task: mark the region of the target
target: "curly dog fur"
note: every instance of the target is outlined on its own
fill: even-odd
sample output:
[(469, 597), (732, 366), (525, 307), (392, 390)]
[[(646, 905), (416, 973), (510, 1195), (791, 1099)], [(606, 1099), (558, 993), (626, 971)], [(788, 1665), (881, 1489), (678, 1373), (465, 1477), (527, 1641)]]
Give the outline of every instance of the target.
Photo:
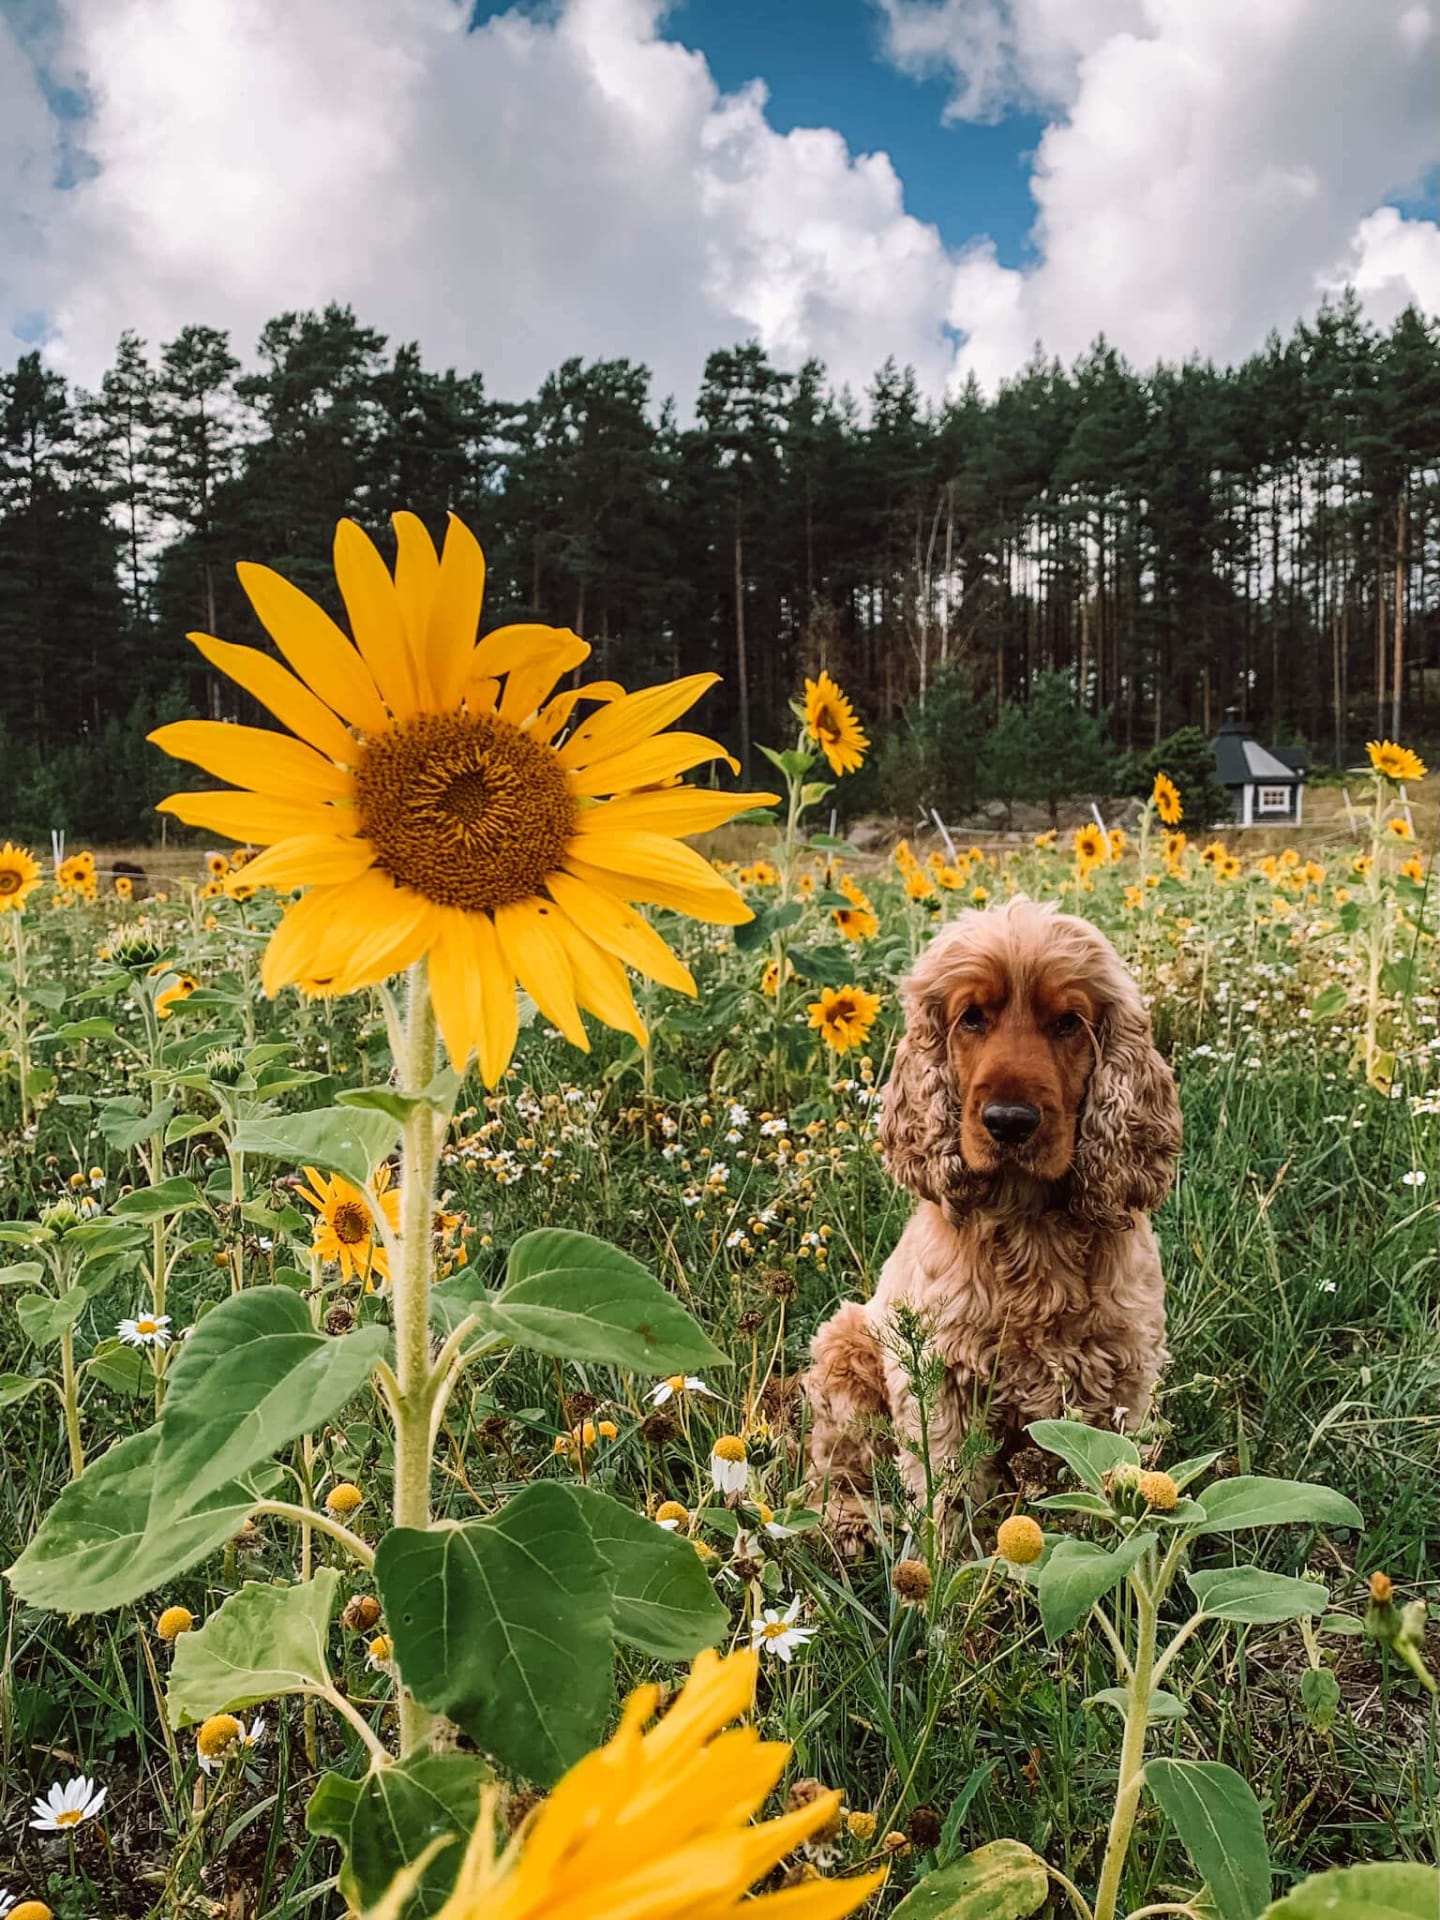
[(1090, 922), (1020, 898), (991, 913), (966, 912), (937, 936), (905, 982), (906, 1029), (884, 1097), (880, 1142), (890, 1172), (921, 1199), (868, 1303), (846, 1303), (815, 1334), (806, 1388), (811, 1407), (810, 1470), (833, 1529), (853, 1543), (870, 1529), (874, 1458), (896, 1452), (910, 1495), (924, 1500), (925, 1470), (917, 1451), (920, 1427), (909, 1378), (894, 1345), (893, 1318), (901, 1302), (917, 1310), (946, 1372), (927, 1419), (932, 1468), (941, 1479), (978, 1422), (995, 1436), (1001, 1465), (1032, 1420), (1064, 1414), (1102, 1425), (1138, 1426), (1166, 1358), (1163, 1278), (1149, 1215), (1168, 1193), (1180, 1145), (1180, 1115), (1171, 1072), (1153, 1046), (1149, 1019), (1135, 983), (1104, 936)]

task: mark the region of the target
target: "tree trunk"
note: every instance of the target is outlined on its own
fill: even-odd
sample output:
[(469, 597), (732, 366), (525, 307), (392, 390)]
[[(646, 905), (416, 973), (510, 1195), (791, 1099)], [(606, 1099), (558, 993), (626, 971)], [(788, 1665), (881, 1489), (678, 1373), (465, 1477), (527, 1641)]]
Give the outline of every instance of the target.
[(746, 646), (744, 600), (745, 589), (741, 508), (741, 496), (737, 483), (734, 540), (734, 586), (735, 604), (736, 676), (740, 756), (744, 778), (748, 776), (750, 761), (750, 719), (748, 662)]
[(1403, 681), (1403, 654), (1405, 591), (1404, 553), (1407, 527), (1407, 496), (1402, 490), (1397, 511), (1394, 568), (1394, 582), (1391, 738), (1398, 741), (1400, 736)]

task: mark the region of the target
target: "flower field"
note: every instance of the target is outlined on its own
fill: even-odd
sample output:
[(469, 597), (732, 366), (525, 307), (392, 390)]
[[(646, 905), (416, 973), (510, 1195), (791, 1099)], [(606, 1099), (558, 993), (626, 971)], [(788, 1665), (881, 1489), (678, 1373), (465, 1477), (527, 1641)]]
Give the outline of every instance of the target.
[[(869, 742), (829, 676), (810, 684), (766, 794), (679, 783), (728, 755), (683, 722), (708, 677), (639, 692), (574, 686), (585, 643), (533, 626), (474, 637), (484, 566), (462, 528), (436, 553), (402, 515), (395, 582), (358, 530), (336, 543), (353, 642), (279, 576), (249, 568), (245, 587), (288, 662), (209, 639), (204, 652), (290, 731), (175, 722), (155, 744), (237, 787), (178, 793), (165, 810), (211, 839), (147, 874), (114, 874), (106, 857), (0, 848), (5, 1145), (0, 1308), (0, 1547), (8, 1569), (0, 1724), (0, 1914), (53, 1915), (722, 1915), (758, 1886), (777, 1917), (893, 1911), (931, 1875), (922, 1914), (1211, 1912), (1241, 1920), (1327, 1867), (1433, 1865), (1440, 1812), (1434, 1689), (1440, 1302), (1434, 810), (1417, 756), (1377, 742), (1344, 827), (1257, 855), (1240, 835), (1186, 837), (1183, 793), (1163, 775), (1137, 826), (972, 846), (929, 838), (863, 857), (816, 826)], [(806, 1476), (802, 1374), (811, 1333), (842, 1298), (866, 1297), (911, 1207), (877, 1157), (877, 1105), (902, 1024), (898, 982), (939, 925), (1023, 893), (1093, 919), (1134, 969), (1180, 1087), (1187, 1136), (1179, 1185), (1159, 1216), (1173, 1360), (1136, 1442), (1051, 1421), (1018, 1488), (963, 1500), (946, 1542), (892, 1483), (875, 1551), (851, 1560), (826, 1536)], [(1076, 1601), (1055, 1570), (1100, 1542), (1113, 1579)]]

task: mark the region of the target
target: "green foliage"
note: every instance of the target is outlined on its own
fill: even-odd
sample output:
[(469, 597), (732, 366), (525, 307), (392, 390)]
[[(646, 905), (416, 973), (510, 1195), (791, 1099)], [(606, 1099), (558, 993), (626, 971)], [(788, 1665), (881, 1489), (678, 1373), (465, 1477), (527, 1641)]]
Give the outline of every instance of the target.
[(960, 1861), (928, 1875), (894, 1908), (894, 1920), (1026, 1920), (1043, 1905), (1051, 1889), (1044, 1861), (1029, 1848), (1018, 1842), (1001, 1839), (974, 1850)]
[(309, 1581), (288, 1587), (246, 1583), (198, 1628), (179, 1636), (166, 1697), (170, 1725), (181, 1729), (221, 1712), (253, 1706), (289, 1693), (324, 1693), (331, 1685), (327, 1638), (341, 1583), (338, 1571), (320, 1567)]
[(1440, 1870), (1419, 1864), (1388, 1862), (1338, 1868), (1310, 1877), (1264, 1911), (1263, 1920), (1432, 1920), (1440, 1900)]
[[(353, 1780), (332, 1772), (323, 1776), (307, 1804), (306, 1823), (311, 1832), (336, 1839), (344, 1852), (337, 1888), (356, 1911), (365, 1911), (380, 1901), (400, 1869), (418, 1860), (434, 1841), (448, 1835), (463, 1835), (474, 1825), (481, 1784), (490, 1776), (485, 1763), (471, 1754), (422, 1752)], [(458, 1843), (440, 1850), (422, 1872), (417, 1889), (402, 1910), (406, 1920), (421, 1920), (438, 1909), (453, 1886), (463, 1847)]]
[(1104, 717), (1096, 717), (1078, 703), (1070, 674), (1053, 670), (1037, 672), (1032, 678), (1026, 702), (1009, 701), (986, 745), (985, 778), (988, 790), (1004, 800), (1029, 799), (1045, 803), (1055, 824), (1060, 800), (1073, 796), (1094, 797), (1109, 793), (1114, 783), (1116, 760), (1105, 733)]
[(1193, 836), (1230, 817), (1230, 796), (1216, 777), (1215, 760), (1209, 737), (1196, 726), (1181, 727), (1145, 754), (1128, 757), (1121, 774), (1122, 790), (1144, 800), (1149, 800), (1157, 774), (1166, 773), (1180, 792), (1183, 812), (1182, 828)]
[[(970, 675), (960, 667), (949, 666), (937, 673), (927, 691), (924, 705), (912, 704), (901, 721), (877, 742), (873, 780), (875, 805), (908, 819), (927, 817), (932, 807), (949, 821), (971, 812), (978, 800), (995, 789), (985, 783), (986, 714), (973, 689)], [(856, 800), (843, 782), (841, 790), (853, 812)]]
[(1160, 1757), (1146, 1763), (1145, 1782), (1165, 1814), (1172, 1820), (1221, 1920), (1255, 1920), (1270, 1898), (1271, 1872), (1260, 1805), (1243, 1777), (1224, 1763)]

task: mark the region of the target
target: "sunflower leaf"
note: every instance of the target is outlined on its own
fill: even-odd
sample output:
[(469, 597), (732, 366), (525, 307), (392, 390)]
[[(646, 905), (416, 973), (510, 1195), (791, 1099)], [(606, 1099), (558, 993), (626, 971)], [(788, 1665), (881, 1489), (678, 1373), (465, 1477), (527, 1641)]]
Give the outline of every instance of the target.
[(335, 1417), (353, 1395), (362, 1389), (390, 1343), (387, 1329), (369, 1324), (337, 1338), (315, 1331), (307, 1304), (288, 1287), (253, 1287), (222, 1302), (204, 1316), (171, 1361), (155, 1469), (154, 1514), (183, 1514), (224, 1483), (270, 1457), (278, 1448)]
[(247, 1582), (197, 1628), (176, 1640), (170, 1681), (166, 1691), (167, 1716), (173, 1729), (192, 1725), (220, 1712), (251, 1706), (284, 1694), (321, 1692), (329, 1683), (327, 1634), (341, 1583), (339, 1571), (322, 1566), (309, 1581), (288, 1587)]
[(400, 1126), (394, 1114), (349, 1105), (318, 1109), (304, 1114), (254, 1116), (240, 1125), (232, 1141), (232, 1150), (278, 1159), (296, 1166), (312, 1165), (324, 1171), (337, 1172), (357, 1186), (363, 1186), (378, 1165), (395, 1149)]
[(131, 1603), (181, 1573), (231, 1538), (278, 1480), (278, 1470), (267, 1467), (241, 1481), (230, 1481), (194, 1502), (184, 1513), (167, 1513), (152, 1522), (151, 1495), (160, 1430), (152, 1427), (123, 1441), (88, 1466), (63, 1492), (7, 1575), (17, 1597), (36, 1607), (72, 1614), (100, 1612)]
[(344, 1855), (337, 1886), (355, 1912), (368, 1911), (389, 1890), (396, 1874), (420, 1858), (432, 1842), (448, 1834), (456, 1836), (456, 1844), (442, 1849), (422, 1870), (416, 1890), (401, 1909), (402, 1920), (422, 1920), (439, 1909), (452, 1889), (464, 1851), (464, 1839), (475, 1825), (480, 1785), (491, 1776), (485, 1762), (475, 1756), (457, 1752), (419, 1752), (355, 1781), (334, 1773), (323, 1775), (305, 1810), (307, 1831), (337, 1840)]

